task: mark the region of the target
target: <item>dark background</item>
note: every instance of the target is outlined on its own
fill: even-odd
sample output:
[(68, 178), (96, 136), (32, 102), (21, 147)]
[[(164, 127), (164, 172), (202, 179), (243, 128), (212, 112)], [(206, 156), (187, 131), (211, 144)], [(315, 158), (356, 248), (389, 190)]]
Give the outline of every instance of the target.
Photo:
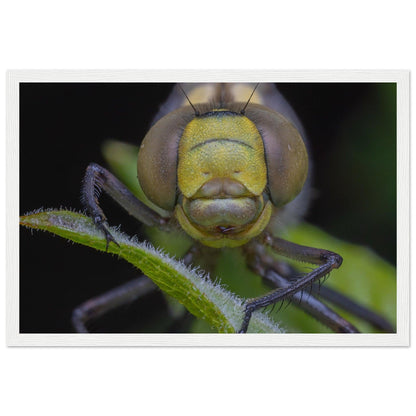
[[(310, 141), (315, 170), (314, 180), (317, 196), (306, 219), (337, 237), (359, 244), (367, 245), (395, 265), (396, 258), (396, 84), (339, 83), (293, 84), (279, 84), (280, 90), (292, 105), (303, 123)], [(138, 144), (148, 130), (150, 121), (171, 90), (172, 84), (115, 83), (111, 84), (93, 83), (23, 83), (20, 89), (20, 214), (39, 208), (69, 208), (80, 209), (80, 186), (86, 166), (92, 161), (105, 165), (99, 149), (102, 142), (109, 138)], [(117, 259), (71, 243), (49, 234), (21, 229), (20, 246), (20, 332), (72, 332), (70, 318), (73, 308), (84, 301), (137, 276), (138, 272), (130, 265)], [(163, 295), (156, 293), (121, 312), (135, 316), (152, 317), (165, 314)], [(103, 205), (112, 225), (123, 224), (123, 230), (131, 234), (140, 234), (140, 225), (104, 197)], [(126, 332), (130, 330), (128, 322), (123, 315), (116, 315), (107, 322), (94, 324), (95, 331), (116, 331), (119, 321), (127, 322), (121, 331)], [(147, 328), (148, 332), (167, 329)]]

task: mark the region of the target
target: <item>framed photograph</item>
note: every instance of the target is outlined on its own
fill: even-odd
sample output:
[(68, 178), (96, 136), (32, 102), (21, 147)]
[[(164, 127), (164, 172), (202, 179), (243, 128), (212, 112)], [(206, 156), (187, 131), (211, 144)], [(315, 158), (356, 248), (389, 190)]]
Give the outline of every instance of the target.
[(228, 345), (232, 346), (409, 345), (409, 72), (402, 71), (12, 71), (8, 73), (8, 345)]

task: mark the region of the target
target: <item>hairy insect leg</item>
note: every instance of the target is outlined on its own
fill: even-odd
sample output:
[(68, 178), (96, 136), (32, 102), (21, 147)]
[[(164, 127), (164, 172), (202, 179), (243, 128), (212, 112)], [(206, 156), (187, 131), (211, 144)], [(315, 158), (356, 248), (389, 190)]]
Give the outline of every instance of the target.
[[(340, 333), (357, 333), (361, 332), (357, 328), (315, 297), (308, 293), (303, 294), (304, 290), (303, 290), (294, 294), (293, 298), (296, 302), (295, 304), (335, 332)], [(281, 288), (286, 288), (290, 286), (290, 281), (277, 273), (276, 271), (270, 269), (265, 272), (264, 278), (274, 282), (275, 286)]]
[[(286, 264), (279, 263), (265, 252), (265, 248), (259, 244), (255, 243), (251, 245), (250, 261), (249, 265), (251, 269), (267, 281), (277, 288), (288, 288), (291, 284), (291, 278), (294, 274), (294, 270)], [(305, 289), (298, 292), (293, 295), (294, 305), (302, 309), (335, 332), (346, 333), (359, 333), (358, 329), (339, 315), (329, 307), (313, 296), (309, 293), (303, 293), (308, 289)]]
[(73, 311), (72, 318), (72, 324), (77, 333), (88, 333), (87, 325), (90, 321), (94, 320), (119, 307), (130, 303), (140, 298), (145, 296), (154, 290), (156, 286), (150, 279), (145, 276), (141, 276), (98, 296), (88, 300), (79, 306)]
[[(88, 333), (87, 323), (102, 316), (115, 309), (133, 302), (134, 301), (145, 296), (157, 288), (157, 287), (147, 276), (143, 275), (100, 295), (84, 302), (73, 311), (72, 318), (72, 324), (77, 333)], [(197, 246), (192, 246), (183, 257), (184, 264), (188, 265), (193, 261), (194, 257), (198, 250)]]
[(309, 273), (293, 282), (287, 287), (277, 289), (264, 296), (247, 300), (245, 307), (245, 313), (239, 333), (243, 333), (247, 332), (249, 322), (254, 311), (267, 306), (291, 297), (298, 292), (310, 286), (312, 283), (330, 273), (332, 270), (340, 267), (342, 263), (342, 257), (336, 253), (326, 250), (303, 246), (278, 238), (273, 237), (269, 234), (265, 233), (262, 243), (270, 247), (277, 253), (283, 256), (300, 261), (318, 265), (318, 267)]
[[(308, 290), (311, 294), (319, 296), (319, 298), (324, 299), (374, 326), (376, 328), (384, 332), (390, 333), (394, 333), (395, 331), (392, 325), (381, 315), (358, 303), (339, 292), (326, 286), (320, 284), (320, 282), (314, 282)], [(270, 256), (266, 254), (264, 247), (258, 244), (254, 244), (253, 249), (261, 262), (264, 264), (263, 268), (267, 265), (279, 275), (286, 279), (294, 280), (293, 278), (296, 274), (296, 270), (291, 266), (277, 261)], [(273, 275), (264, 277), (276, 287), (281, 287), (278, 280), (274, 279)], [(263, 275), (260, 271), (259, 275)]]
[(105, 235), (107, 242), (107, 250), (108, 245), (111, 241), (117, 244), (110, 232), (106, 217), (99, 204), (98, 200), (102, 190), (110, 196), (119, 204), (131, 215), (143, 223), (149, 226), (157, 226), (162, 227), (166, 225), (168, 219), (162, 217), (135, 197), (125, 185), (106, 169), (95, 163), (91, 163), (87, 168), (84, 178), (82, 189), (82, 200), (89, 214), (92, 218), (97, 227), (101, 229)]

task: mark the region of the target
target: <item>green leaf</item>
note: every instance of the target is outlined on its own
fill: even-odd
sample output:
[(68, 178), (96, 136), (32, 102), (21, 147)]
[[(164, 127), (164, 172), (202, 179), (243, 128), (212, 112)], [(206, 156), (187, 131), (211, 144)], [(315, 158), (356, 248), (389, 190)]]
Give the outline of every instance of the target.
[[(167, 294), (178, 300), (182, 304), (194, 315), (205, 320), (212, 327), (223, 333), (234, 333), (239, 329), (244, 313), (243, 300), (226, 290), (218, 284), (214, 284), (203, 271), (191, 268), (165, 254), (148, 243), (141, 243), (112, 228), (112, 233), (118, 243), (119, 247), (111, 243), (108, 248), (108, 252), (117, 255), (137, 267)], [(20, 217), (20, 224), (29, 228), (47, 231), (80, 244), (91, 247), (100, 251), (106, 251), (106, 239), (90, 218), (72, 211), (59, 210), (57, 211), (40, 211)], [(263, 313), (257, 312), (253, 314), (249, 328), (250, 332), (281, 333), (281, 329)]]

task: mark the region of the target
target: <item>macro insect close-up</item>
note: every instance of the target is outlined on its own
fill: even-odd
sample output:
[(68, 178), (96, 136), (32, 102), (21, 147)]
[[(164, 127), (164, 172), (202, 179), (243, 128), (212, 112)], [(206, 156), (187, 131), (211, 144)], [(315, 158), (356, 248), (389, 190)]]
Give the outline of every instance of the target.
[[(21, 180), (20, 201), (22, 225), (49, 231), (65, 239), (42, 233), (32, 234), (22, 226), (20, 245), (20, 332), (68, 332), (312, 332), (396, 332), (396, 85), (392, 83), (309, 84), (227, 83), (164, 84), (122, 83), (23, 83), (20, 87)], [(146, 241), (170, 254), (169, 259), (156, 250), (144, 255), (143, 268), (133, 261), (137, 241)], [(187, 279), (175, 281), (175, 273), (184, 274), (186, 269), (202, 281), (194, 286)], [(79, 245), (68, 245), (66, 238), (101, 251), (91, 250)], [(172, 257), (183, 260), (172, 273)], [(126, 235), (137, 235), (137, 240), (129, 240)]]

